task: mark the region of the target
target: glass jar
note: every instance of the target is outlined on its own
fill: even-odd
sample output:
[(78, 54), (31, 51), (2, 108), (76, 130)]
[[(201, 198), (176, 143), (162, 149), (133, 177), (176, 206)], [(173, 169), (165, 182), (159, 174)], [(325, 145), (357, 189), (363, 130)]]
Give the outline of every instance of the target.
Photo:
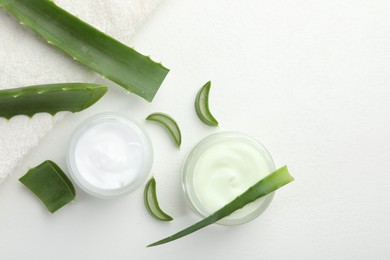
[(102, 198), (108, 198), (120, 196), (131, 192), (140, 187), (146, 180), (150, 172), (153, 161), (153, 151), (150, 139), (146, 131), (133, 119), (114, 113), (104, 113), (93, 116), (81, 123), (76, 129), (72, 135), (67, 155), (67, 165), (73, 179), (78, 186), (91, 195)]
[[(206, 217), (225, 205), (263, 178), (275, 170), (275, 166), (271, 156), (264, 146), (254, 139), (244, 134), (237, 132), (223, 132), (211, 135), (200, 141), (189, 153), (184, 164), (181, 177), (183, 189), (188, 203), (195, 212), (202, 217)], [(245, 223), (254, 219), (264, 212), (271, 202), (274, 195), (274, 192), (258, 199), (217, 222), (222, 225), (236, 225)]]

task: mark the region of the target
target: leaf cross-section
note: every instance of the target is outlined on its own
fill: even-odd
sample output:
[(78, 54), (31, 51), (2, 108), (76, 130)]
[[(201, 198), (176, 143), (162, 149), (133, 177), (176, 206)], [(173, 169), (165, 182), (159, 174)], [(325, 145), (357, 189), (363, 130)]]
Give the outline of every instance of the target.
[(38, 197), (51, 213), (53, 213), (68, 203), (74, 200), (76, 193), (73, 185), (69, 179), (58, 165), (52, 161), (48, 160), (42, 163), (34, 168), (30, 169), (24, 176), (19, 179), (19, 181)]

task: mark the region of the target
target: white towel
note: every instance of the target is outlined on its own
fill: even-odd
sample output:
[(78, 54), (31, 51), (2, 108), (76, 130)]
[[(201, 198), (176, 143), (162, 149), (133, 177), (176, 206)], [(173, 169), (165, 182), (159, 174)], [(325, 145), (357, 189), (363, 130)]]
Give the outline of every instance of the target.
[[(28, 29), (20, 24), (10, 15), (0, 8), (0, 29), (1, 33), (0, 42), (0, 89), (11, 88), (39, 84), (43, 84), (59, 82), (90, 82), (96, 75), (73, 60), (60, 51), (47, 44)], [(133, 34), (137, 26), (143, 22), (161, 0), (80, 0), (55, 0), (57, 4), (77, 16), (106, 33), (122, 41)], [(34, 146), (50, 131), (55, 123), (63, 117), (65, 113), (60, 113), (53, 117), (45, 113), (40, 113), (31, 118), (24, 116), (17, 116), (8, 121), (2, 118), (0, 120), (0, 183), (10, 175), (17, 164), (28, 152)]]

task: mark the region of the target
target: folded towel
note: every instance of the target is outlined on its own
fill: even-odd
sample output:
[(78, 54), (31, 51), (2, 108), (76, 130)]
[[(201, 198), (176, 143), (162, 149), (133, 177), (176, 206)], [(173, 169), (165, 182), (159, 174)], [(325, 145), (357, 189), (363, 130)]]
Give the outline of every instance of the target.
[[(88, 82), (94, 79), (95, 74), (43, 41), (29, 30), (22, 26), (10, 15), (0, 8), (0, 25), (2, 37), (0, 39), (0, 58), (1, 62), (0, 71), (0, 89), (59, 82)], [(77, 16), (106, 33), (122, 41), (133, 34), (137, 26), (142, 23), (161, 0), (85, 0), (81, 1), (67, 0), (56, 0), (57, 4)], [(64, 117), (64, 113), (60, 113), (53, 117), (45, 113), (40, 113), (31, 118), (24, 116), (17, 116), (8, 121), (2, 118), (0, 120), (0, 183), (10, 175), (17, 164), (47, 133), (57, 121)]]

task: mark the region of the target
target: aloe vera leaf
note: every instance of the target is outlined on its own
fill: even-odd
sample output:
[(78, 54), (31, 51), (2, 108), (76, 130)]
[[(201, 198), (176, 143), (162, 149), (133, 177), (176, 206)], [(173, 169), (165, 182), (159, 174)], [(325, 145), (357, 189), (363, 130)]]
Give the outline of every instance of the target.
[(89, 107), (95, 103), (106, 93), (108, 88), (104, 86), (95, 84), (75, 83), (64, 83), (60, 84), (55, 84), (39, 85), (12, 89), (0, 90), (0, 117), (4, 117), (8, 119), (16, 115), (21, 115), (32, 116), (36, 113), (42, 112), (46, 112), (53, 115), (60, 111), (79, 112)]
[(195, 102), (195, 109), (198, 116), (201, 121), (210, 126), (218, 126), (218, 122), (215, 118), (210, 111), (209, 106), (209, 94), (211, 85), (211, 81), (209, 81), (198, 91)]
[(148, 182), (145, 187), (144, 194), (144, 200), (145, 206), (147, 210), (153, 218), (154, 218), (161, 221), (171, 221), (174, 219), (173, 218), (164, 212), (160, 207), (157, 199), (156, 188), (156, 182), (153, 176)]
[(0, 0), (0, 6), (16, 17), (20, 22), (28, 27), (43, 38), (50, 44), (55, 46), (62, 50), (76, 60), (105, 77), (118, 84), (127, 90), (136, 94), (148, 101), (152, 101), (169, 70), (156, 62), (110, 37), (57, 6), (55, 3), (49, 0)]
[(168, 130), (175, 142), (178, 147), (180, 148), (182, 138), (181, 136), (181, 132), (179, 127), (175, 120), (170, 116), (166, 114), (162, 113), (154, 113), (149, 115), (145, 120), (154, 121), (161, 124), (162, 125)]
[(243, 207), (247, 204), (278, 189), (294, 180), (294, 178), (290, 175), (286, 166), (284, 166), (270, 174), (252, 186), (247, 190), (232, 201), (211, 215), (206, 218), (187, 228), (173, 235), (151, 244), (147, 246), (149, 247), (156, 246), (170, 242), (185, 236), (194, 232), (202, 228), (214, 223), (223, 218), (231, 214), (235, 211)]
[(57, 164), (49, 160), (42, 163), (34, 168), (30, 169), (24, 176), (19, 179), (19, 181), (38, 197), (51, 213), (53, 213), (71, 201), (74, 200), (76, 193), (73, 185), (69, 179)]

